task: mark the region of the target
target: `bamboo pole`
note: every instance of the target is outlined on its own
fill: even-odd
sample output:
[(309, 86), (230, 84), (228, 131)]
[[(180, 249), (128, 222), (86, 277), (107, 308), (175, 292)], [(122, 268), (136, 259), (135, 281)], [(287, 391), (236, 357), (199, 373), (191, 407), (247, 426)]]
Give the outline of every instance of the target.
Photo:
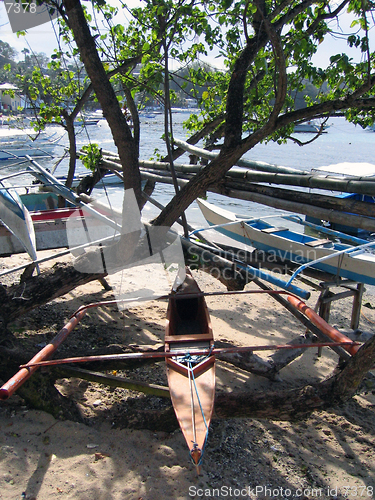
[(85, 314), (85, 310), (81, 310), (76, 312), (72, 318), (68, 322), (52, 340), (49, 344), (48, 344), (31, 359), (29, 363), (32, 363), (33, 366), (23, 367), (9, 380), (0, 388), (0, 400), (6, 400), (36, 371), (38, 367), (35, 363), (41, 362), (48, 359), (56, 350), (67, 337), (83, 317)]
[[(263, 162), (259, 161), (241, 159), (237, 161), (236, 165), (241, 167), (245, 167), (250, 169), (262, 171), (267, 172), (281, 172), (289, 174), (294, 174), (299, 173), (308, 174), (308, 171), (303, 171), (296, 169)], [(199, 157), (202, 157), (206, 159), (211, 160), (215, 159), (218, 155), (218, 154), (190, 144), (184, 141), (174, 138), (174, 143), (182, 149), (186, 151)]]
[(92, 382), (104, 384), (110, 387), (119, 387), (124, 389), (137, 391), (146, 394), (160, 397), (169, 398), (170, 396), (168, 387), (133, 380), (119, 376), (112, 375), (84, 369), (76, 367), (67, 366), (59, 369), (66, 375), (65, 371), (71, 376)]
[[(299, 321), (323, 342), (329, 341), (330, 337), (325, 333), (304, 314), (301, 308), (297, 308), (293, 305), (289, 299), (289, 295), (286, 299), (281, 295), (269, 295), (272, 297), (284, 307)], [(331, 346), (332, 349), (339, 355), (341, 359), (347, 360), (350, 359), (350, 354), (341, 346)], [(259, 280), (255, 279), (254, 283), (262, 289), (265, 290), (270, 290), (269, 286)], [(296, 299), (297, 304), (299, 299)], [(304, 304), (302, 301), (300, 305)]]
[[(366, 194), (372, 196), (375, 192), (375, 181), (358, 177), (348, 177), (338, 178), (333, 176), (318, 174), (290, 174), (262, 172), (233, 167), (227, 173), (223, 185), (219, 187), (209, 186), (208, 191), (218, 193), (229, 197), (251, 201), (275, 208), (307, 215), (319, 219), (342, 224), (372, 232), (375, 230), (375, 206), (367, 203), (346, 200), (315, 194), (289, 190), (278, 189), (255, 184), (255, 182), (263, 182), (311, 188), (327, 189), (333, 191), (344, 191), (350, 193)], [(163, 183), (172, 184), (173, 182), (168, 172), (168, 164), (161, 162), (144, 162), (140, 162), (142, 178)], [(185, 185), (193, 175), (203, 168), (197, 165), (181, 165), (175, 164), (175, 169), (181, 172), (177, 181), (180, 186)], [(113, 170), (119, 168), (117, 162), (103, 159), (103, 164)], [(159, 171), (166, 171), (162, 176)], [(241, 179), (240, 184), (237, 179)]]
[(375, 217), (375, 203), (371, 203), (344, 198), (340, 198), (336, 196), (331, 196), (297, 190), (278, 188), (252, 183), (238, 183), (228, 180), (227, 184), (230, 188), (261, 194), (275, 198), (287, 200), (292, 200), (329, 210), (336, 210), (345, 212), (351, 214), (361, 215), (367, 217)]
[[(21, 369), (27, 369), (39, 367), (47, 367), (75, 363), (118, 361), (122, 361), (132, 359), (153, 359), (183, 357), (188, 353), (203, 356), (224, 354), (227, 353), (236, 353), (260, 351), (303, 349), (325, 347), (335, 347), (342, 346), (350, 353), (353, 348), (353, 356), (361, 345), (349, 339), (345, 340), (343, 340), (295, 345), (291, 344), (269, 345), (257, 345), (242, 347), (230, 347), (207, 349), (193, 349), (191, 352), (186, 349), (167, 351), (132, 353), (127, 353), (103, 355), (97, 355), (57, 359), (41, 361), (37, 362), (32, 360), (25, 365), (21, 365)], [(306, 304), (292, 296), (300, 311), (304, 305), (308, 310)], [(346, 337), (330, 326), (328, 331), (333, 335), (335, 331), (338, 336)], [(320, 323), (319, 328), (324, 328), (324, 325), (329, 326), (323, 319), (318, 316)], [(302, 304), (301, 308), (297, 304)]]
[[(375, 192), (375, 180), (359, 177), (342, 177), (338, 178), (333, 175), (313, 174), (308, 175), (304, 174), (288, 174), (269, 172), (258, 172), (254, 170), (248, 170), (241, 168), (232, 167), (226, 174), (226, 185), (231, 180), (236, 181), (240, 180), (241, 187), (249, 186), (248, 190), (254, 189), (253, 187), (258, 182), (270, 184), (286, 185), (311, 189), (319, 189), (340, 192), (352, 193), (373, 196)], [(143, 177), (154, 181), (152, 174), (156, 175), (160, 175), (158, 171), (163, 171), (168, 172), (168, 165), (163, 162), (154, 162), (140, 161), (140, 166)], [(202, 166), (196, 165), (175, 164), (176, 171), (187, 174), (188, 178), (202, 170)], [(351, 201), (354, 213), (369, 215), (373, 213), (373, 209), (366, 209), (365, 205), (360, 202)], [(121, 166), (113, 160), (103, 159), (102, 162), (105, 167), (114, 172)], [(329, 203), (343, 207), (347, 200), (341, 200), (330, 197)], [(319, 200), (321, 205), (325, 200), (319, 195), (315, 193), (308, 195), (313, 199)], [(178, 181), (179, 185), (183, 185), (180, 174)], [(162, 182), (164, 181), (156, 178), (155, 182)], [(289, 192), (283, 193), (287, 197)], [(168, 179), (165, 183), (171, 183)], [(298, 192), (301, 197), (301, 192)]]
[[(326, 321), (304, 303), (295, 297), (290, 295), (286, 298), (294, 307), (305, 315), (316, 326), (326, 335), (334, 342), (342, 342), (344, 343), (350, 341), (350, 339), (334, 328), (329, 325)], [(349, 352), (353, 357), (358, 351), (361, 345), (357, 344), (347, 345), (342, 344), (345, 350)]]
[[(210, 186), (207, 190), (210, 192), (221, 194), (231, 198), (240, 199), (254, 202), (285, 211), (307, 215), (318, 219), (325, 220), (358, 228), (371, 232), (375, 232), (375, 218), (366, 217), (316, 206), (306, 203), (302, 203), (285, 199), (276, 198), (276, 197), (255, 192), (251, 192), (241, 189), (233, 189), (228, 181), (221, 187)], [(152, 172), (142, 169), (141, 176), (144, 179), (149, 179), (155, 182), (170, 184), (173, 182), (168, 175), (161, 175), (156, 172)], [(181, 186), (185, 185), (189, 179), (184, 179), (179, 176), (178, 181)], [(244, 182), (241, 186), (247, 188)], [(232, 186), (238, 186), (238, 183)]]
[(251, 193), (244, 191), (228, 188), (230, 189), (216, 189), (212, 191), (228, 196), (232, 198), (241, 199), (256, 202), (270, 207), (311, 216), (315, 218), (325, 220), (342, 224), (363, 229), (371, 232), (375, 232), (375, 219), (367, 217), (354, 215), (332, 210), (317, 207), (302, 203), (274, 198), (273, 197), (257, 193)]
[[(351, 214), (356, 214), (371, 217), (375, 217), (375, 204), (368, 203), (360, 201), (346, 199), (314, 193), (310, 193), (301, 191), (284, 189), (261, 185), (245, 181), (237, 182), (231, 178), (235, 177), (234, 171), (230, 170), (224, 180), (225, 187), (261, 194), (275, 198), (287, 200), (292, 199), (301, 203), (307, 204), (331, 210), (341, 210)], [(162, 162), (152, 162), (140, 161), (141, 172), (149, 172), (158, 175), (158, 171), (168, 172), (167, 164)], [(194, 165), (179, 165), (175, 164), (175, 169), (180, 172), (188, 175), (184, 176), (179, 175), (179, 179), (190, 179), (189, 174), (196, 173), (200, 171), (202, 167)]]
[(294, 174), (296, 175), (278, 173), (258, 172), (247, 171), (247, 172), (243, 179), (254, 182), (260, 182), (286, 185), (290, 185), (298, 187), (303, 187), (313, 189), (323, 189), (333, 191), (363, 194), (372, 196), (375, 191), (375, 181), (371, 179), (367, 180), (363, 178), (354, 177), (352, 178), (347, 177), (339, 178), (332, 175), (313, 174), (309, 175), (304, 175)]
[[(245, 178), (253, 181), (280, 184), (288, 184), (303, 187), (324, 189), (365, 194), (373, 195), (375, 183), (374, 179), (370, 177), (339, 176), (333, 174), (315, 173), (311, 173), (310, 171), (293, 169), (286, 167), (262, 163), (266, 168), (260, 168), (261, 162), (243, 160), (239, 160), (236, 165), (248, 167), (247, 171), (243, 169), (238, 170), (234, 167), (231, 169), (233, 177)], [(198, 148), (180, 140), (174, 142), (187, 151), (192, 152), (199, 156), (213, 160), (217, 155), (201, 148)], [(366, 183), (372, 185), (372, 188), (366, 187)], [(359, 190), (350, 191), (354, 187)], [(365, 189), (367, 192), (360, 191)]]
[[(254, 169), (247, 169), (234, 166), (225, 174), (232, 179), (241, 180), (241, 183), (246, 182), (260, 182), (270, 184), (286, 185), (314, 189), (320, 189), (332, 191), (362, 194), (373, 196), (375, 192), (375, 181), (372, 177), (336, 176), (333, 174), (311, 173), (302, 173), (305, 171), (296, 171), (299, 173), (284, 173), (281, 166), (279, 171), (258, 171)], [(198, 165), (175, 164), (175, 169), (185, 173), (193, 174), (202, 170), (202, 166)], [(146, 169), (164, 170), (168, 171), (167, 164), (160, 162), (154, 162), (140, 161), (140, 167)], [(109, 168), (120, 168), (118, 163), (111, 158), (111, 161), (104, 158), (103, 165)]]
[[(303, 173), (308, 174), (309, 172), (300, 170), (259, 161), (247, 160), (240, 159), (236, 164), (236, 166), (259, 171), (270, 172), (281, 172), (289, 174)], [(178, 146), (196, 156), (210, 160), (214, 159), (218, 156), (217, 153), (212, 152), (196, 147), (178, 139), (174, 139), (174, 143)], [(102, 151), (104, 159), (108, 156), (112, 161), (119, 162), (119, 158), (112, 153), (113, 152)], [(166, 162), (139, 161), (139, 165), (148, 168), (153, 166), (153, 165)], [(205, 166), (195, 165), (187, 165), (191, 167), (191, 171), (194, 169), (201, 169)], [(240, 172), (244, 169), (242, 168), (237, 171)], [(183, 148), (179, 145), (185, 146)], [(235, 170), (235, 167), (231, 168)]]

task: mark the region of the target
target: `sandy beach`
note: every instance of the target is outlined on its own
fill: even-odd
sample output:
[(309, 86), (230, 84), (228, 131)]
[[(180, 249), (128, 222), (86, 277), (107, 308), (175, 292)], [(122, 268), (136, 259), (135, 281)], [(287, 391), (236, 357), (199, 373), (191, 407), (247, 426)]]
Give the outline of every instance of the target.
[[(147, 397), (136, 392), (72, 378), (59, 380), (57, 386), (61, 393), (74, 399), (86, 423), (59, 420), (46, 413), (27, 408), (23, 400), (16, 395), (0, 404), (0, 500), (49, 500), (53, 499), (98, 500), (142, 500), (206, 498), (267, 499), (281, 498), (332, 499), (372, 498), (375, 486), (375, 432), (374, 421), (375, 389), (370, 386), (340, 408), (315, 413), (304, 421), (294, 422), (242, 419), (213, 420), (204, 457), (202, 471), (199, 477), (189, 459), (187, 448), (179, 428), (173, 431), (132, 429), (126, 427), (131, 419), (128, 409), (133, 408), (133, 414), (164, 404), (160, 399)], [(207, 297), (207, 304), (210, 311), (215, 339), (246, 345), (287, 342), (304, 333), (306, 329), (271, 297), (262, 295)], [(155, 301), (120, 312), (115, 306), (103, 311), (91, 310), (66, 341), (71, 346), (86, 346), (88, 333), (100, 345), (157, 344), (163, 341), (166, 307), (166, 301)], [(234, 368), (227, 363), (217, 361), (217, 391), (229, 391), (246, 388), (263, 391), (296, 387), (327, 377), (337, 365), (338, 356), (326, 347), (319, 358), (315, 348), (309, 350), (280, 372), (281, 381), (272, 381)], [(112, 291), (105, 291), (98, 282), (93, 282), (47, 304), (11, 325), (12, 331), (38, 344), (56, 334), (73, 312), (82, 304), (113, 298)], [(120, 374), (133, 379), (150, 380), (161, 385), (166, 385), (164, 362)], [(345, 299), (332, 306), (330, 323), (345, 331), (349, 329), (352, 299)], [(365, 292), (359, 329), (372, 332), (375, 322), (375, 297)], [(193, 271), (200, 288), (206, 291), (223, 290), (224, 286), (205, 273)], [(307, 305), (315, 307), (317, 292), (313, 291)], [(12, 261), (13, 265), (25, 258), (17, 255)], [(251, 282), (247, 288), (258, 288)], [(10, 264), (4, 260), (2, 267)], [(261, 355), (266, 359), (269, 352)]]

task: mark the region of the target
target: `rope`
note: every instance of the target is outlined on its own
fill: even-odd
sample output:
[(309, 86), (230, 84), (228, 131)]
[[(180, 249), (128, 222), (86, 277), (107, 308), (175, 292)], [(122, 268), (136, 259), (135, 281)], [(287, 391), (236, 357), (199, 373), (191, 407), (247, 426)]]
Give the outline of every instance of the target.
[[(184, 356), (184, 360), (187, 364), (189, 376), (189, 382), (193, 382), (194, 387), (198, 402), (201, 413), (206, 430), (206, 435), (201, 453), (201, 455), (197, 464), (193, 461), (192, 452), (199, 449), (197, 443), (193, 440), (193, 447), (189, 453), (192, 460), (194, 464), (200, 466), (203, 460), (203, 456), (207, 440), (209, 428), (205, 417), (195, 379), (193, 368), (193, 363), (198, 363), (197, 359), (202, 358), (202, 360), (208, 358), (211, 354), (213, 346), (211, 346), (209, 354), (205, 356), (192, 356), (189, 352)], [(195, 430), (194, 408), (193, 397), (192, 393), (192, 422), (193, 426), (194, 440), (196, 439)]]

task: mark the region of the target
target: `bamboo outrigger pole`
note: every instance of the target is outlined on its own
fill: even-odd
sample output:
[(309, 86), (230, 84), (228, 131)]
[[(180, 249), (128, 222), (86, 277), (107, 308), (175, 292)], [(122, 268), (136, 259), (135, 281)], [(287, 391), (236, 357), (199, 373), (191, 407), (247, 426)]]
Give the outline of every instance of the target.
[[(331, 326), (313, 310), (310, 308), (302, 301), (296, 297), (288, 294), (287, 298), (288, 302), (292, 304), (295, 308), (301, 312), (316, 326), (326, 335), (334, 342), (340, 342), (347, 343), (351, 340), (336, 329)], [(359, 343), (352, 343), (352, 345), (347, 344), (346, 346), (343, 344), (344, 349), (352, 355), (356, 354), (360, 347)]]
[[(335, 191), (373, 195), (375, 187), (375, 182), (373, 177), (365, 177), (341, 176), (340, 178), (332, 174), (322, 172), (314, 173), (316, 172), (303, 171), (275, 165), (267, 164), (263, 164), (263, 168), (261, 168), (261, 162), (237, 162), (238, 165), (246, 166), (248, 170), (232, 168), (231, 170), (233, 178), (235, 176), (243, 181), (260, 182), (292, 185), (301, 187), (323, 189)], [(207, 157), (213, 160), (216, 154), (195, 146), (193, 147), (184, 141), (174, 139), (175, 143), (184, 150), (192, 152), (198, 156)]]
[[(73, 317), (69, 321), (52, 340), (52, 341), (47, 345), (32, 358), (29, 363), (37, 363), (46, 360), (51, 357), (56, 350), (67, 337), (83, 317), (86, 311), (84, 310), (77, 311)], [(0, 400), (6, 400), (37, 370), (38, 366), (29, 366), (20, 369), (17, 373), (0, 388)]]
[[(40, 361), (31, 361), (25, 365), (21, 365), (21, 369), (56, 366), (64, 364), (92, 362), (120, 361), (146, 359), (173, 358), (187, 355), (187, 350), (161, 351), (155, 351), (132, 353), (126, 353), (102, 355), (97, 355), (74, 357)], [(349, 339), (348, 341), (324, 342), (305, 344), (300, 344), (296, 345), (292, 344), (257, 345), (240, 347), (228, 347), (208, 349), (194, 349), (190, 354), (199, 355), (206, 355), (210, 354), (215, 355), (229, 353), (235, 353), (259, 351), (280, 350), (286, 350), (342, 346), (345, 348), (359, 348), (360, 344)]]

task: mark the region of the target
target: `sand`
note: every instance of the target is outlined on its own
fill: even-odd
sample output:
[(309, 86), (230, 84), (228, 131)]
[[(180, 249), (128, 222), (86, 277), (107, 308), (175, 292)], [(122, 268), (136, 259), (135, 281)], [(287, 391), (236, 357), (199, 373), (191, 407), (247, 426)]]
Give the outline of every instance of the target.
[[(179, 428), (172, 432), (124, 428), (128, 407), (134, 404), (158, 407), (159, 397), (151, 401), (135, 392), (74, 379), (63, 379), (56, 384), (60, 391), (75, 401), (85, 419), (85, 424), (55, 419), (49, 414), (26, 407), (23, 400), (16, 395), (0, 404), (0, 499), (9, 500), (19, 499), (140, 500), (207, 498), (227, 499), (284, 498), (333, 499), (372, 498), (375, 485), (374, 447), (375, 443), (374, 388), (370, 386), (340, 408), (315, 413), (305, 421), (287, 422), (247, 419), (213, 420), (204, 457), (202, 471), (199, 477), (189, 459), (187, 448)], [(305, 332), (304, 327), (270, 297), (261, 295), (207, 297), (215, 338), (245, 345), (286, 342)], [(163, 340), (166, 302), (151, 302), (120, 312), (114, 307), (104, 311), (90, 311), (66, 342), (79, 347), (85, 346), (88, 333), (99, 345), (118, 344), (156, 344)], [(276, 382), (247, 373), (222, 362), (217, 361), (217, 391), (228, 391), (247, 388), (262, 391), (290, 388), (326, 378), (337, 364), (337, 355), (325, 348), (320, 358), (314, 347), (280, 372), (281, 380)], [(112, 292), (105, 292), (97, 281), (79, 288), (32, 313), (12, 326), (18, 334), (39, 343), (55, 334), (80, 304), (112, 298)], [(333, 304), (330, 323), (348, 330), (351, 310), (351, 298)], [(367, 292), (364, 297), (360, 325), (361, 330), (372, 331), (375, 323), (375, 297)], [(136, 370), (122, 375), (166, 384), (163, 362), (154, 367)], [(223, 290), (222, 284), (201, 272), (193, 272), (202, 290)], [(307, 303), (314, 308), (318, 293), (314, 291)], [(22, 262), (22, 257), (18, 256), (11, 263)], [(250, 283), (247, 288), (258, 288)]]

